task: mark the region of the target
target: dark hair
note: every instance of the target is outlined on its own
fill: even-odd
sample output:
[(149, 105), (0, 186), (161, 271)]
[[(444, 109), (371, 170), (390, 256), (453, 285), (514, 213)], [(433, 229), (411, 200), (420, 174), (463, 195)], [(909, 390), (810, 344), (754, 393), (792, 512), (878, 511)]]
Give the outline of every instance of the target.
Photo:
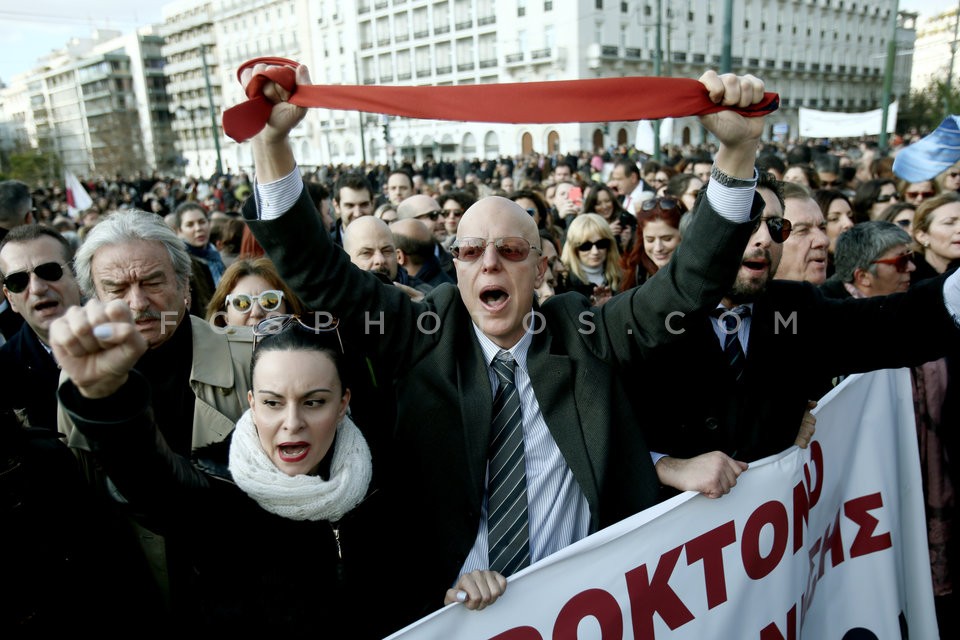
[(891, 184), (896, 189), (896, 184), (894, 180), (890, 179), (876, 179), (863, 182), (857, 189), (852, 204), (856, 217), (856, 222), (863, 222), (871, 219), (871, 210), (884, 185)]
[(621, 167), (624, 171), (626, 176), (635, 175), (640, 178), (641, 172), (635, 161), (628, 159), (620, 159), (615, 163), (614, 168)]
[(387, 176), (387, 180), (394, 175), (402, 175), (406, 177), (412, 190), (413, 186), (413, 182), (411, 173), (407, 170), (398, 168), (391, 171)]
[(615, 192), (604, 183), (594, 182), (589, 185), (590, 191), (589, 195), (583, 205), (583, 213), (597, 213), (596, 208), (599, 192), (603, 191), (607, 193), (613, 205), (613, 210), (610, 215), (605, 218), (609, 221), (614, 221), (618, 219), (620, 214), (627, 212), (622, 206)]
[(823, 214), (825, 219), (831, 203), (837, 200), (842, 200), (852, 207), (852, 204), (847, 196), (841, 191), (833, 189), (820, 189), (815, 191), (813, 195)]
[(175, 224), (178, 231), (181, 228), (183, 215), (189, 211), (196, 210), (202, 212), (205, 218), (209, 220), (209, 216), (206, 210), (198, 203), (194, 201), (186, 201), (177, 206), (174, 211), (175, 219)]
[(784, 208), (784, 201), (785, 199), (783, 187), (783, 183), (777, 180), (774, 175), (768, 172), (758, 170), (758, 179), (757, 188), (765, 188), (774, 193), (782, 209)]
[(692, 180), (701, 180), (698, 177), (690, 173), (678, 173), (670, 178), (664, 190), (666, 194), (673, 196), (679, 199), (683, 196), (686, 191), (689, 184)]
[(324, 185), (322, 183), (304, 180), (304, 185), (307, 190), (311, 200), (315, 205), (319, 212), (322, 202), (330, 197), (330, 190)]
[(344, 188), (348, 188), (357, 191), (367, 190), (369, 196), (372, 200), (374, 196), (374, 192), (370, 183), (362, 174), (356, 173), (345, 173), (338, 178), (334, 187), (333, 194), (334, 201), (339, 205), (340, 201), (340, 191)]
[(341, 393), (350, 388), (350, 375), (344, 361), (344, 356), (340, 350), (335, 331), (330, 331), (315, 333), (302, 328), (295, 323), (293, 325), (279, 332), (262, 337), (257, 343), (251, 358), (251, 380), (262, 353), (273, 351), (312, 351), (325, 354), (330, 358), (334, 365), (341, 383)]
[(768, 172), (772, 169), (777, 171), (782, 175), (786, 170), (786, 165), (780, 157), (772, 153), (761, 153), (757, 159), (756, 164), (758, 170), (762, 172)]
[(458, 203), (464, 212), (476, 203), (476, 199), (468, 193), (461, 190), (452, 191), (442, 194), (438, 197), (436, 199), (441, 207), (441, 209), (447, 200), (453, 200)]
[(44, 225), (36, 224), (25, 224), (14, 227), (0, 242), (0, 251), (7, 245), (13, 243), (23, 243), (32, 241), (44, 237), (51, 237), (62, 245), (64, 260), (69, 263), (72, 259), (73, 248), (67, 239), (55, 229)]
[(0, 183), (0, 223), (18, 225), (24, 222), (25, 214), (21, 214), (20, 210), (24, 205), (29, 203), (32, 197), (28, 186), (24, 183), (18, 180), (5, 180)]
[(218, 221), (211, 225), (209, 240), (212, 245), (216, 246), (218, 242), (222, 242), (226, 251), (230, 254), (239, 254), (241, 250), (244, 229), (247, 225), (242, 219), (234, 218), (227, 219), (229, 220)]

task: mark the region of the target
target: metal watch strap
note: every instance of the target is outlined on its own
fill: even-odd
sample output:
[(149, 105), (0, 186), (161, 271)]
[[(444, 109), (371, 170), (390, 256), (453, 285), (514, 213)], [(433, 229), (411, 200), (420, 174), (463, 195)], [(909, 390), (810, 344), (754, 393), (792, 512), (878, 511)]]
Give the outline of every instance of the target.
[(754, 170), (754, 175), (752, 179), (747, 179), (732, 177), (722, 171), (714, 164), (711, 170), (711, 179), (715, 179), (721, 185), (732, 188), (748, 188), (756, 186), (758, 179), (758, 173), (756, 167)]

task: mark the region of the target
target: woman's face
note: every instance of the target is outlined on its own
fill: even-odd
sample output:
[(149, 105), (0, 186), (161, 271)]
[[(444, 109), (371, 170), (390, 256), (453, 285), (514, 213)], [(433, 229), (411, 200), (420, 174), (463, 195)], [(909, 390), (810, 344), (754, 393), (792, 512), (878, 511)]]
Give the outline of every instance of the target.
[(960, 203), (952, 202), (943, 205), (934, 210), (930, 215), (931, 219), (928, 232), (917, 232), (917, 240), (925, 247), (925, 251), (941, 262), (947, 263), (954, 260), (960, 259)]
[(206, 247), (209, 239), (209, 223), (205, 213), (197, 209), (190, 209), (182, 213), (179, 234), (181, 238), (194, 247), (201, 248)]
[(268, 351), (260, 355), (253, 373), (253, 389), (248, 392), (248, 399), (262, 449), (281, 472), (291, 476), (314, 473), (334, 442), (337, 426), (346, 411), (351, 391), (342, 389), (335, 365), (327, 354), (310, 350), (288, 350), (284, 351)]
[(644, 225), (643, 232), (644, 249), (647, 255), (659, 268), (663, 268), (669, 261), (680, 242), (681, 238), (679, 230), (673, 227), (663, 220), (651, 220)]
[(597, 196), (595, 208), (595, 212), (604, 218), (609, 219), (614, 209), (614, 204), (610, 194), (607, 190), (602, 189), (597, 192)]
[(599, 234), (593, 233), (578, 245), (578, 258), (583, 265), (594, 268), (603, 266), (605, 264), (610, 244), (610, 240), (601, 237)]
[(853, 227), (854, 223), (851, 206), (844, 200), (839, 198), (830, 202), (826, 215), (826, 232), (829, 239), (828, 252), (833, 255), (837, 238), (843, 233)]
[(912, 226), (915, 210), (911, 209), (903, 209), (895, 217), (893, 221), (896, 224), (900, 226), (912, 236), (913, 232)]
[(934, 183), (931, 181), (921, 181), (923, 182), (910, 183), (905, 187), (903, 193), (904, 201), (918, 206), (923, 200), (928, 199), (936, 195), (934, 188)]
[[(269, 298), (264, 300), (244, 300), (240, 303), (232, 301), (226, 304), (226, 323), (230, 326), (254, 326), (265, 318), (288, 313), (287, 302), (281, 297), (280, 305), (275, 308), (265, 310), (262, 305), (270, 306), (268, 302)], [(234, 295), (240, 294), (248, 296), (255, 297), (267, 291), (280, 291), (259, 275), (248, 275), (239, 279), (229, 294)], [(241, 311), (239, 307), (245, 307), (247, 311)]]
[(681, 200), (689, 211), (693, 210), (697, 195), (704, 184), (700, 179), (696, 178), (689, 181), (686, 189), (681, 197)]
[(878, 219), (880, 213), (890, 205), (900, 201), (899, 195), (894, 184), (887, 183), (882, 185), (873, 205), (870, 212), (870, 219), (874, 220)]
[(539, 210), (536, 204), (532, 199), (523, 197), (515, 199), (515, 202), (521, 207), (529, 212), (534, 211), (533, 217), (539, 228), (540, 220)]

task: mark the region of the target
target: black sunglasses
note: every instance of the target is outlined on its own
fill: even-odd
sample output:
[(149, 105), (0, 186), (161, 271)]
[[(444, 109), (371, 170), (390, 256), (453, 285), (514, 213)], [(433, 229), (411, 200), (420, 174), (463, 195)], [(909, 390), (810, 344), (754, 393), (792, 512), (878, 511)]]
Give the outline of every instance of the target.
[(3, 276), (3, 282), (7, 289), (12, 293), (18, 294), (22, 292), (29, 286), (31, 273), (35, 274), (40, 278), (49, 282), (55, 282), (61, 279), (64, 273), (63, 265), (55, 262), (49, 262), (38, 265), (32, 270), (20, 271)]
[(335, 333), (340, 352), (344, 353), (343, 344), (338, 330), (339, 320), (331, 317), (329, 314), (315, 313), (312, 324), (307, 323), (300, 316), (293, 314), (283, 314), (264, 319), (255, 325), (253, 329), (254, 339), (253, 346), (254, 350), (262, 338), (280, 333), (291, 328), (302, 330), (315, 335), (320, 335), (331, 331)]
[(416, 219), (428, 218), (432, 221), (436, 221), (443, 213), (442, 211), (438, 210), (433, 210), (435, 211), (426, 212), (415, 216)]
[(792, 230), (792, 224), (787, 218), (780, 217), (759, 218), (754, 228), (754, 234), (760, 227), (761, 222), (765, 223), (772, 240), (779, 244), (784, 242), (789, 236)]
[(888, 202), (893, 199), (899, 200), (900, 196), (896, 193), (890, 193), (888, 194), (883, 194), (876, 196), (875, 201), (878, 203), (884, 203)]
[(599, 250), (608, 250), (611, 245), (611, 241), (605, 237), (594, 242), (590, 241), (586, 241), (577, 246), (578, 251), (584, 252), (588, 252), (592, 250), (594, 246)]
[(657, 208), (661, 210), (669, 210), (677, 208), (678, 202), (676, 199), (668, 197), (660, 197), (658, 198), (650, 198), (644, 201), (641, 206), (641, 211), (650, 211)]

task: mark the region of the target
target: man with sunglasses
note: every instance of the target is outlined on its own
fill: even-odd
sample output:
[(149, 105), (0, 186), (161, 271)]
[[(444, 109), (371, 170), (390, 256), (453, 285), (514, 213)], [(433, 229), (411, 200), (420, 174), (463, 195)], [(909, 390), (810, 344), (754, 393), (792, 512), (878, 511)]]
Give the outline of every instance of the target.
[(29, 224), (14, 227), (0, 243), (0, 272), (3, 278), (3, 292), (13, 311), (20, 314), (25, 321), (18, 332), (0, 348), (0, 367), (6, 382), (0, 386), (0, 407), (20, 410), (30, 426), (57, 431), (57, 404), (56, 393), (60, 373), (49, 347), (49, 328), (53, 321), (63, 315), (69, 307), (80, 304), (81, 292), (70, 265), (70, 244), (59, 232), (44, 226)]
[[(646, 435), (652, 451), (668, 454), (656, 463), (663, 484), (683, 490), (696, 490), (716, 498), (728, 492), (749, 462), (780, 452), (794, 444), (809, 401), (821, 397), (834, 377), (853, 373), (915, 365), (938, 358), (958, 338), (956, 318), (960, 317), (960, 276), (933, 279), (902, 294), (839, 302), (827, 299), (819, 289), (808, 282), (773, 279), (792, 229), (783, 216), (783, 202), (778, 183), (768, 174), (761, 174), (757, 191), (766, 203), (762, 223), (751, 237), (734, 285), (714, 312), (683, 317), (687, 324), (675, 326), (688, 338), (660, 349), (646, 368), (630, 370), (631, 387), (644, 390), (638, 401), (657, 398), (644, 404)], [(898, 270), (902, 257), (876, 266)], [(906, 339), (890, 341), (891, 326)], [(897, 235), (901, 250), (904, 235)]]
[(433, 197), (417, 193), (401, 202), (397, 209), (398, 220), (417, 219), (427, 226), (432, 232), (434, 240), (433, 254), (439, 263), (441, 269), (451, 280), (456, 281), (456, 273), (450, 253), (444, 246), (448, 235), (444, 211)]
[[(18, 226), (35, 222), (33, 210), (33, 200), (28, 186), (23, 182), (16, 180), (0, 181), (0, 241), (4, 238), (9, 231)], [(8, 340), (22, 327), (23, 319), (19, 314), (12, 310), (6, 299), (0, 299), (0, 345), (4, 339)]]
[[(715, 306), (735, 276), (744, 245), (763, 204), (755, 197), (754, 158), (764, 122), (725, 110), (702, 118), (703, 125), (719, 139), (715, 177), (693, 220), (690, 234), (704, 241), (684, 243), (661, 276), (597, 309), (578, 294), (560, 294), (539, 306), (533, 298), (547, 268), (536, 223), (523, 207), (502, 197), (483, 198), (462, 216), (453, 247), (458, 286), (439, 285), (420, 304), (354, 268), (319, 232), (310, 201), (297, 192), (301, 184), (288, 135), (306, 112), (286, 102), (288, 92), (268, 81), (264, 95), (275, 104), (268, 126), (252, 142), (261, 205), (249, 200), (243, 214), (284, 277), (309, 307), (339, 316), (342, 328), (391, 368), (397, 384), (398, 422), (391, 426), (393, 468), (383, 498), (397, 506), (400, 525), (392, 529), (399, 557), (415, 559), (401, 596), (417, 600), (409, 614), (418, 615), (441, 606), (434, 594), (477, 570), (495, 567), (498, 519), (493, 519), (495, 473), (487, 474), (496, 459), (493, 416), (519, 430), (527, 477), (512, 485), (525, 495), (523, 540), (515, 559), (533, 563), (608, 525), (652, 505), (659, 499), (659, 484), (619, 374), (641, 364), (662, 344), (679, 338), (666, 328), (667, 315)], [(759, 101), (764, 86), (757, 78), (707, 73), (701, 78), (707, 94), (717, 103), (746, 106)], [(497, 390), (503, 390), (517, 409), (494, 412)], [(468, 609), (485, 603), (478, 592), (465, 594)], [(297, 67), (297, 83), (310, 83), (307, 69)], [(246, 85), (258, 67), (243, 73)]]

